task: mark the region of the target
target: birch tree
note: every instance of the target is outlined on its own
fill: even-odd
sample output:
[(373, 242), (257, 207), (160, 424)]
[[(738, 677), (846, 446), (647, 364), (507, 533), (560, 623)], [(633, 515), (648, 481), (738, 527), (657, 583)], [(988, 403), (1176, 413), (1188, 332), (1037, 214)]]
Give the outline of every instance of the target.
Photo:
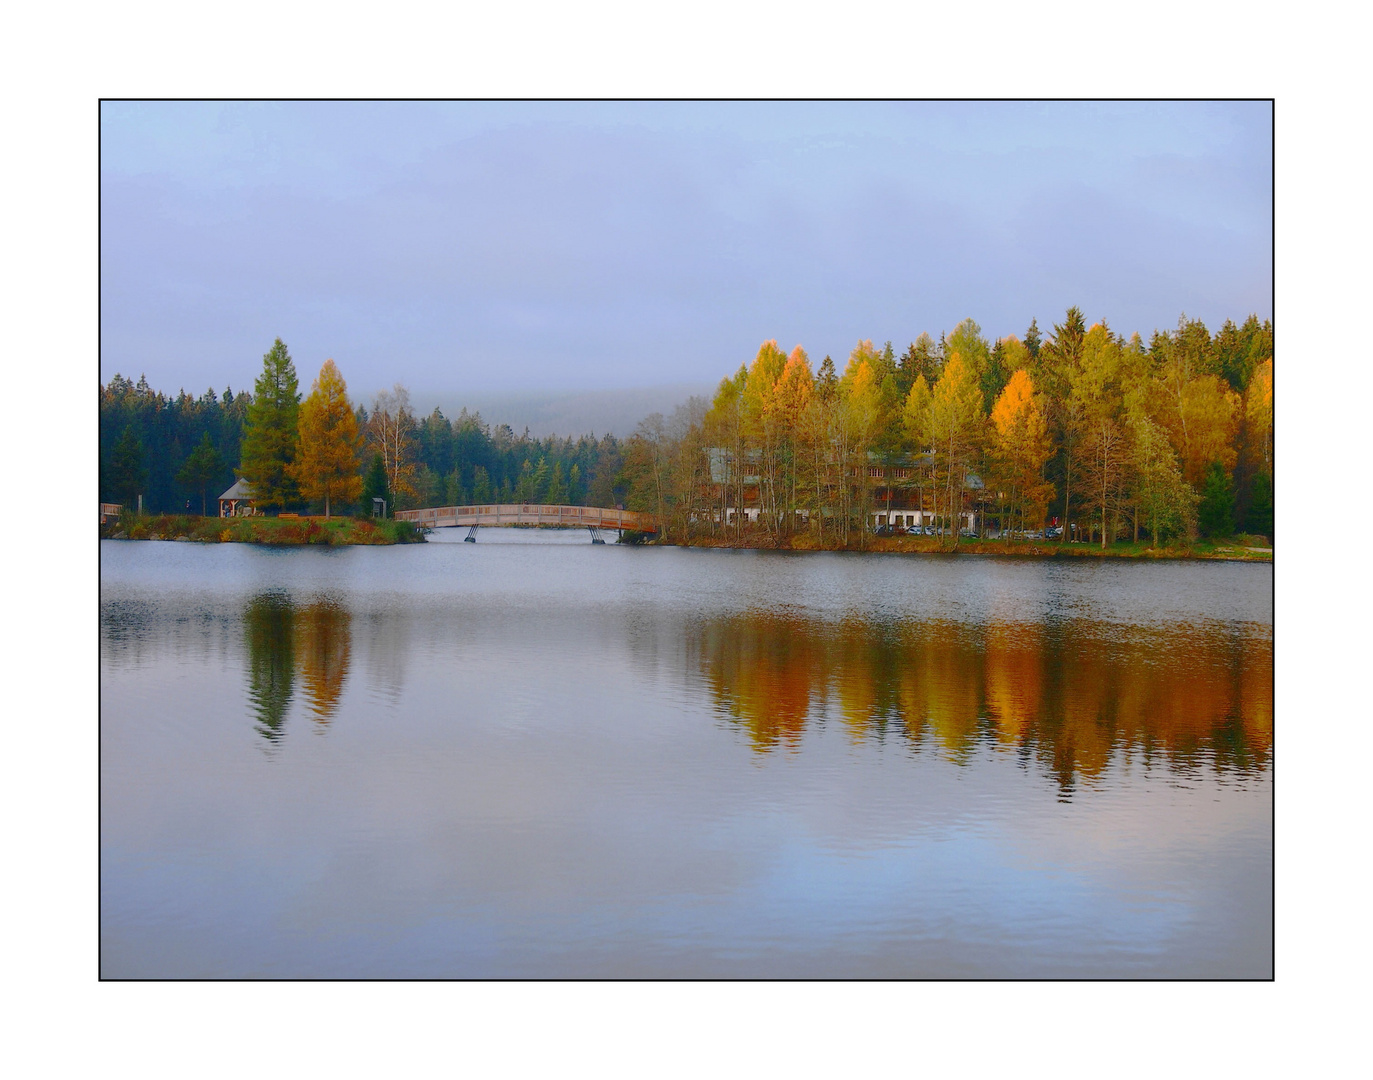
[(390, 490), (397, 500), (414, 497), (415, 451), (416, 421), (411, 409), (408, 390), (397, 382), (390, 391), (379, 391), (374, 396), (373, 408), (366, 427), (366, 442), (368, 447), (381, 455)]

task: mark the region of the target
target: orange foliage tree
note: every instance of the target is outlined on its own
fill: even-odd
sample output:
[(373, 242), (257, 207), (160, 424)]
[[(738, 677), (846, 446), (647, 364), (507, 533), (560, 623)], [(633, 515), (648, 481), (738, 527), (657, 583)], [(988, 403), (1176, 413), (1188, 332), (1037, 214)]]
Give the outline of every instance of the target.
[(992, 480), (999, 493), (1006, 512), (1007, 536), (1012, 531), (1024, 532), (1028, 523), (1036, 526), (1044, 520), (1053, 487), (1044, 481), (1043, 471), (1052, 449), (1048, 428), (1042, 405), (1036, 398), (1032, 379), (1025, 369), (1018, 369), (1012, 375), (993, 408), (991, 418), (993, 430), (992, 463)]
[(1182, 389), (1179, 422), (1172, 431), (1185, 478), (1198, 491), (1204, 482), (1207, 470), (1212, 462), (1219, 462), (1228, 474), (1233, 471), (1237, 458), (1236, 443), (1241, 399), (1223, 380), (1213, 375), (1201, 375), (1189, 381)]
[(356, 417), (348, 398), (346, 384), (331, 358), (324, 363), (310, 393), (299, 409), (299, 451), (292, 469), (293, 476), (307, 500), (323, 500), (326, 518), (330, 516), (332, 503), (351, 503), (360, 498), (362, 491), (357, 452), (358, 436)]

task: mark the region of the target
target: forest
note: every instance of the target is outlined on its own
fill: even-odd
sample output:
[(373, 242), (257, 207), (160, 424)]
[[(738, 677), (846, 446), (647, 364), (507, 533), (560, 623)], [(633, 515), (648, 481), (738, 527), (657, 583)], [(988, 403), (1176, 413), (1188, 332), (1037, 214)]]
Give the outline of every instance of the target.
[(333, 360), (326, 361), (305, 397), (285, 343), (275, 341), (250, 392), (167, 396), (117, 374), (100, 389), (100, 489), (102, 502), (142, 503), (147, 512), (215, 512), (213, 501), (241, 475), (251, 483), (260, 508), (347, 514), (382, 496), (393, 509), (500, 501), (623, 506), (656, 514), (668, 542), (716, 541), (787, 546), (803, 535), (821, 546), (860, 546), (875, 529), (937, 534), (955, 545), (959, 535), (1167, 544), (1235, 534), (1273, 537), (1273, 327), (1251, 315), (1239, 326), (1229, 319), (1213, 335), (1201, 321), (1181, 316), (1175, 329), (1125, 337), (1072, 307), (1045, 337), (1034, 320), (1023, 334), (989, 341), (971, 317), (937, 339), (921, 332), (898, 357), (891, 342), (858, 341), (840, 372), (829, 355), (815, 369), (801, 345), (786, 353), (771, 340), (719, 386), (712, 400), (690, 399), (669, 416), (647, 416), (631, 437), (532, 438), (463, 410), (451, 421), (438, 409), (418, 419), (401, 383), (355, 405)]
[[(288, 348), (278, 340), (266, 357), (253, 391), (169, 396), (117, 374), (100, 388), (100, 500), (134, 506), (141, 493), (145, 513), (217, 513), (215, 499), (243, 476), (265, 495), (258, 503), (277, 510), (316, 511), (348, 512), (376, 494), (396, 509), (490, 501), (520, 501), (613, 506), (624, 500), (621, 441), (612, 436), (570, 438), (517, 436), (506, 424), (492, 426), (464, 409), (451, 421), (437, 408), (422, 420), (414, 415), (406, 388), (400, 384), (372, 396), (371, 407), (351, 404), (337, 366), (314, 389), (333, 400), (320, 410), (311, 437), (309, 398), (303, 399)], [(335, 486), (320, 487), (320, 467), (332, 470)], [(315, 475), (297, 479), (291, 466), (310, 468)], [(340, 404), (350, 413), (351, 424), (339, 414)], [(357, 484), (336, 482), (351, 475)]]
[(971, 318), (936, 339), (922, 332), (898, 358), (892, 345), (858, 341), (841, 373), (828, 355), (815, 371), (803, 347), (784, 353), (773, 340), (764, 342), (753, 361), (722, 380), (712, 402), (693, 401), (669, 418), (648, 417), (623, 447), (630, 508), (656, 512), (671, 542), (706, 536), (787, 546), (803, 535), (822, 546), (860, 546), (875, 529), (937, 534), (956, 546), (959, 535), (1163, 544), (1244, 533), (1271, 540), (1273, 533), (1273, 328), (1252, 315), (1239, 326), (1229, 320), (1213, 335), (1201, 321), (1181, 316), (1175, 329), (1125, 337), (1099, 322), (1089, 327), (1074, 306), (1046, 337), (1033, 320), (1024, 334), (989, 342)]

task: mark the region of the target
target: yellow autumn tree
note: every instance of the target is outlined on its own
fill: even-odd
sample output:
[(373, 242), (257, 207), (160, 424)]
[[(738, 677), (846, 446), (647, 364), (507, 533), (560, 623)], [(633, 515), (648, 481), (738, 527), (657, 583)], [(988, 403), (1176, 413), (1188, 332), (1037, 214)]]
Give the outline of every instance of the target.
[(950, 543), (956, 545), (967, 482), (983, 439), (985, 419), (981, 389), (974, 370), (958, 352), (952, 352), (932, 393), (930, 408), (930, 435), (934, 456), (934, 488), (936, 499), (936, 512), (947, 524)]
[(809, 463), (805, 445), (806, 426), (805, 421), (814, 391), (814, 379), (807, 354), (799, 344), (793, 350), (778, 381), (774, 398), (782, 472), (786, 532), (795, 530), (805, 467)]
[(930, 445), (932, 392), (923, 374), (917, 374), (904, 403), (901, 415), (901, 429), (903, 446), (915, 460), (910, 485), (916, 492), (916, 508), (920, 511), (918, 522), (922, 527), (925, 523), (925, 492), (930, 480), (929, 456), (926, 452)]
[(1273, 460), (1273, 361), (1270, 357), (1256, 368), (1246, 391), (1245, 409), (1249, 443), (1257, 452), (1255, 456), (1261, 459), (1263, 471), (1271, 472)]
[(1219, 462), (1227, 474), (1232, 472), (1237, 461), (1236, 441), (1241, 403), (1239, 396), (1221, 379), (1213, 375), (1201, 375), (1185, 385), (1181, 397), (1181, 423), (1174, 429), (1185, 478), (1198, 491), (1203, 486), (1207, 470), (1212, 462)]
[(1043, 472), (1052, 448), (1043, 408), (1036, 398), (1033, 380), (1024, 368), (1015, 370), (994, 406), (991, 417), (993, 429), (992, 479), (1007, 513), (1002, 527), (1008, 536), (1011, 531), (1024, 532), (1027, 527), (1037, 527), (1043, 522), (1053, 486), (1045, 482)]
[(760, 519), (775, 536), (780, 516), (778, 512), (779, 490), (779, 419), (776, 398), (777, 386), (788, 360), (774, 339), (763, 342), (746, 377), (740, 400), (744, 428), (750, 461), (756, 464)]
[(1074, 411), (1080, 437), (1081, 516), (1090, 520), (1089, 533), (1096, 532), (1103, 547), (1117, 536), (1127, 501), (1126, 478), (1128, 465), (1127, 432), (1124, 424), (1126, 357), (1120, 342), (1103, 323), (1097, 323), (1085, 334), (1079, 365), (1070, 378), (1070, 396), (1078, 404)]
[(850, 528), (859, 527), (860, 543), (865, 537), (872, 484), (870, 454), (878, 430), (881, 400), (877, 369), (871, 359), (863, 353), (864, 347), (871, 351), (870, 342), (862, 342), (851, 357), (839, 387), (837, 435), (835, 454), (840, 477), (841, 519), (846, 544)]
[(292, 471), (303, 495), (310, 500), (323, 500), (326, 517), (330, 516), (332, 502), (352, 503), (361, 497), (362, 485), (357, 455), (358, 437), (356, 418), (347, 394), (346, 384), (331, 358), (324, 363), (309, 395), (301, 405), (299, 413), (299, 451)]

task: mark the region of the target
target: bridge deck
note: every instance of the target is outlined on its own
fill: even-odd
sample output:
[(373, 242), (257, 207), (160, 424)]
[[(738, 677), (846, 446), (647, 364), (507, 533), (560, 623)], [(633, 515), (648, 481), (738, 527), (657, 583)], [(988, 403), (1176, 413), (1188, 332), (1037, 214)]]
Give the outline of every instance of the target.
[(650, 515), (639, 512), (580, 506), (525, 504), (488, 504), (482, 505), (439, 507), (415, 510), (397, 511), (394, 516), (428, 528), (451, 527), (519, 525), (558, 525), (657, 532), (657, 524)]

